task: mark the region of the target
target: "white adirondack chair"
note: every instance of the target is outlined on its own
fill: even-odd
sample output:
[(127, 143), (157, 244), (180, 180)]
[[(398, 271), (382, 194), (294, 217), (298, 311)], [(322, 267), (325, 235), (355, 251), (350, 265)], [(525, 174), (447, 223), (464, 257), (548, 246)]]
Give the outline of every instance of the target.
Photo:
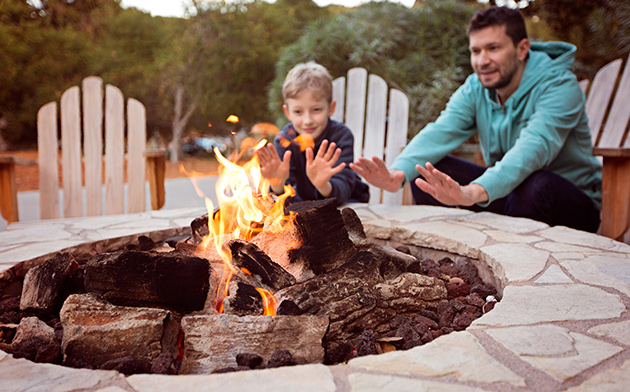
[[(336, 78), (333, 82), (333, 99), (337, 102), (335, 111), (332, 118), (345, 123), (353, 131), (354, 141), (354, 159), (362, 156), (369, 158), (376, 156), (382, 158), (388, 167), (407, 144), (407, 138), (409, 107), (408, 97), (401, 91), (396, 89), (389, 89), (386, 82), (379, 76), (373, 74), (369, 75), (366, 69), (358, 67), (350, 69), (346, 77)], [(399, 205), (403, 204), (404, 193), (410, 193), (403, 190), (394, 193), (386, 192), (370, 185), (370, 204), (378, 204)], [(405, 197), (405, 204), (409, 203), (410, 195)]]
[[(128, 189), (126, 212), (124, 192), (125, 126), (124, 97), (121, 91), (115, 86), (107, 85), (105, 89), (105, 99), (103, 105), (103, 83), (101, 77), (91, 76), (84, 79), (82, 85), (82, 104), (81, 106), (79, 86), (74, 86), (66, 90), (61, 97), (61, 136), (63, 196), (63, 218), (83, 216), (82, 160), (85, 168), (86, 215), (91, 216), (106, 214), (119, 214), (146, 211), (145, 180), (148, 171), (152, 209), (160, 209), (164, 203), (164, 174), (166, 153), (162, 150), (145, 151), (146, 143), (146, 122), (144, 105), (135, 99), (128, 99), (126, 121)], [(40, 175), (40, 219), (60, 218), (59, 207), (57, 102), (50, 102), (41, 107), (37, 115), (38, 134), (38, 155)], [(103, 159), (105, 163), (105, 200), (103, 212), (102, 186), (103, 182)], [(103, 122), (105, 129), (105, 156), (103, 156)]]

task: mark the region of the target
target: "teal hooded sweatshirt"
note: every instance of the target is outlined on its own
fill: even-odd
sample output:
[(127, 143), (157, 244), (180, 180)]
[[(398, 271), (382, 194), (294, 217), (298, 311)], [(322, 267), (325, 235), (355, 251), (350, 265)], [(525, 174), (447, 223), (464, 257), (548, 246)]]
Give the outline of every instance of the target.
[(430, 123), (414, 137), (389, 168), (404, 171), (407, 181), (411, 181), (419, 175), (414, 165), (438, 162), (477, 132), (484, 160), (488, 168), (483, 175), (472, 182), (484, 187), (489, 196), (489, 201), (478, 204), (485, 206), (497, 199), (505, 197), (535, 171), (546, 170), (557, 174), (572, 182), (592, 198), (597, 207), (601, 209), (601, 164), (592, 154), (592, 144), (585, 107), (585, 97), (572, 70), (576, 47), (570, 44), (561, 42), (532, 43), (527, 62), (518, 88), (507, 100), (503, 106), (497, 103), (495, 90), (482, 87), (476, 74), (470, 75), (465, 82), (452, 96), (445, 109), (434, 123)]

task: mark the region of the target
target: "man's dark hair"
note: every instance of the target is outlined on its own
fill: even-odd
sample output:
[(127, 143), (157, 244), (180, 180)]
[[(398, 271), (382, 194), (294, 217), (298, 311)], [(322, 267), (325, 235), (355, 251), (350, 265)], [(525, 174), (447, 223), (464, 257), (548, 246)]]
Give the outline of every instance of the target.
[(515, 46), (524, 38), (527, 38), (527, 33), (525, 21), (520, 11), (506, 7), (496, 7), (494, 6), (477, 12), (470, 21), (468, 27), (468, 35), (476, 31), (493, 26), (500, 26), (502, 25), (506, 27), (506, 33), (512, 40)]

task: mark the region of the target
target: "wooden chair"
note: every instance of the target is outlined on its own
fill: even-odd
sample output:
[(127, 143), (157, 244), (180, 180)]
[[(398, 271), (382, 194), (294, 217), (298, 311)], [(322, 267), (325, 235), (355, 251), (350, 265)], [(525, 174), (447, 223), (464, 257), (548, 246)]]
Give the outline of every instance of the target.
[[(84, 79), (82, 85), (83, 94), (81, 106), (79, 86), (74, 86), (66, 90), (61, 97), (61, 154), (63, 193), (63, 218), (84, 216), (82, 178), (85, 177), (85, 211), (88, 216), (125, 213), (124, 183), (125, 133), (124, 97), (121, 91), (115, 86), (107, 85), (105, 89), (105, 99), (103, 104), (103, 83), (100, 77), (91, 76)], [(138, 101), (131, 98), (127, 101), (126, 121), (127, 129), (127, 162), (128, 184), (126, 213), (146, 211), (145, 180), (149, 180), (152, 209), (160, 209), (164, 204), (165, 198), (164, 183), (166, 151), (158, 149), (146, 150), (146, 126), (145, 107)], [(40, 205), (40, 219), (59, 219), (58, 131), (57, 102), (50, 102), (41, 107), (37, 116)], [(18, 220), (16, 204), (15, 210), (4, 215), (9, 222)], [(103, 160), (105, 164), (105, 200), (103, 212)], [(103, 157), (103, 119), (105, 131), (105, 154)], [(11, 198), (15, 201), (15, 190), (13, 186)]]
[[(369, 158), (376, 156), (383, 158), (388, 167), (407, 144), (407, 139), (409, 104), (408, 98), (402, 91), (395, 89), (389, 89), (386, 82), (379, 76), (372, 74), (368, 76), (367, 70), (359, 67), (350, 69), (346, 77), (336, 78), (333, 82), (333, 99), (337, 102), (336, 109), (332, 118), (345, 123), (353, 131), (354, 141), (354, 155), (355, 159), (361, 156)], [(370, 204), (402, 205), (405, 198), (405, 204), (410, 204), (411, 194), (408, 186), (396, 193), (386, 192), (370, 185)]]
[(602, 213), (601, 234), (617, 240), (622, 240), (629, 227), (630, 219), (630, 138), (626, 135), (630, 117), (630, 61), (626, 61), (623, 74), (619, 75), (622, 65), (622, 60), (618, 59), (603, 67), (598, 71), (588, 89), (588, 81), (580, 82), (584, 90), (588, 90), (586, 108), (594, 146), (593, 155), (602, 156), (603, 168)]

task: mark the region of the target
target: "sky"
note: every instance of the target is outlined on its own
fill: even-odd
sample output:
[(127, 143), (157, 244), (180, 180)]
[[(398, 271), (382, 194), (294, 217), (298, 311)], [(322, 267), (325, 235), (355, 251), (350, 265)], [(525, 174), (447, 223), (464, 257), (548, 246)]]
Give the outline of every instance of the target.
[[(121, 5), (125, 8), (130, 7), (134, 7), (149, 13), (153, 16), (167, 16), (184, 17), (184, 0), (122, 0)], [(321, 6), (335, 4), (352, 7), (369, 2), (369, 0), (314, 0), (315, 3)], [(410, 7), (412, 6), (415, 0), (391, 0), (389, 1), (400, 3)]]

